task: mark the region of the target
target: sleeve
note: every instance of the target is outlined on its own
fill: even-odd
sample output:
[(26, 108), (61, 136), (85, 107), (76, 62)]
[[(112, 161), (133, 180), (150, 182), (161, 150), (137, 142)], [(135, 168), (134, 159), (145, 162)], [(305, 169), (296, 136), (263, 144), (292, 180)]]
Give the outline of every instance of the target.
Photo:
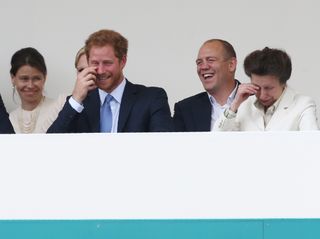
[(240, 131), (240, 124), (237, 120), (237, 113), (233, 112), (229, 109), (226, 109), (219, 117), (215, 123), (213, 129), (213, 131)]
[(168, 102), (168, 98), (166, 93), (164, 89), (160, 88), (155, 88), (154, 97), (154, 99), (151, 105), (151, 115), (149, 127), (149, 131), (152, 132), (172, 132), (173, 130), (173, 122), (172, 120), (170, 108)]
[(176, 132), (185, 132), (186, 130), (185, 121), (184, 123), (183, 117), (182, 110), (179, 103), (175, 103), (174, 108), (174, 113), (173, 117), (174, 129)]
[(72, 128), (73, 124), (76, 117), (79, 113), (74, 109), (72, 107), (69, 102), (69, 100), (66, 100), (64, 105), (62, 109), (59, 113), (57, 118), (56, 119), (52, 124), (47, 131), (47, 133), (71, 133), (75, 131)]
[(1, 95), (0, 96), (0, 133), (4, 134), (15, 133), (12, 125), (9, 119), (9, 116), (5, 108)]
[(318, 119), (317, 121), (316, 105), (314, 101), (310, 98), (308, 96), (308, 99), (306, 103), (303, 111), (300, 117), (299, 129), (300, 131), (315, 130), (319, 130)]

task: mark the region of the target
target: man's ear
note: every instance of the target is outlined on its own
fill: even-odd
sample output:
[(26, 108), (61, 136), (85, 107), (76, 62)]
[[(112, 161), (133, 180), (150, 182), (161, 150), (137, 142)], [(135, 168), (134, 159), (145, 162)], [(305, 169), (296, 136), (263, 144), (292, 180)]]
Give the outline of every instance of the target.
[(235, 57), (231, 57), (233, 58), (230, 58), (229, 63), (229, 69), (231, 72), (235, 72), (236, 70), (237, 63), (237, 59)]
[(125, 66), (127, 61), (127, 55), (124, 55), (120, 61), (120, 66), (122, 70)]

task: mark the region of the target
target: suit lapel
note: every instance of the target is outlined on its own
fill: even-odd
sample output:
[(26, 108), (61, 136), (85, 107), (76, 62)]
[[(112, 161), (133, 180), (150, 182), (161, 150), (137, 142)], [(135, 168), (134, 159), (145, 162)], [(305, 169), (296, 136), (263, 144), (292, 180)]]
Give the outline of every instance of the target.
[(95, 90), (89, 93), (84, 103), (84, 105), (87, 115), (89, 126), (93, 133), (94, 132), (100, 132), (100, 99), (98, 91), (98, 89)]
[(126, 79), (126, 83), (122, 98), (120, 108), (118, 124), (118, 132), (123, 132), (124, 127), (127, 120), (129, 116), (131, 110), (136, 100), (137, 96), (137, 92), (135, 87), (134, 84), (133, 84), (127, 80)]

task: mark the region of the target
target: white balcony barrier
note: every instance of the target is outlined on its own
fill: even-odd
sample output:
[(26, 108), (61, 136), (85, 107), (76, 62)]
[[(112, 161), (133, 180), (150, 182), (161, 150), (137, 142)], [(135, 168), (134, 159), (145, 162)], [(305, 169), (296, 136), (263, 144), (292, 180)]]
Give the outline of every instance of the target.
[(225, 132), (218, 133), (93, 134), (21, 135), (0, 135), (1, 154), (0, 163), (0, 219), (119, 219), (236, 218), (320, 218), (320, 132), (249, 132), (235, 133)]

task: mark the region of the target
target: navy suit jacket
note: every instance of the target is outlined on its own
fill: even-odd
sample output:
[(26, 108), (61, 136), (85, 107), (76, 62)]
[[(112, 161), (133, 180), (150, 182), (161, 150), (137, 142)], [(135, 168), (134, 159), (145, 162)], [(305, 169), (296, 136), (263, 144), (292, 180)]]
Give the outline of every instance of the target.
[[(152, 87), (148, 87), (141, 85), (133, 84), (127, 80), (124, 90), (120, 107), (118, 126), (118, 132), (166, 132), (173, 131), (173, 124), (172, 120), (166, 92), (162, 88)], [(76, 112), (71, 106), (67, 100), (63, 108), (60, 112), (57, 118), (47, 131), (49, 133), (67, 133), (96, 132), (100, 132), (100, 101), (98, 89), (89, 92), (83, 103), (84, 108), (81, 113)]]
[[(196, 95), (187, 98), (176, 103), (174, 107), (174, 114), (173, 118), (175, 130), (177, 132), (192, 132), (207, 131), (211, 131), (211, 122), (212, 106), (207, 92), (203, 92)], [(242, 83), (235, 79), (238, 87)]]
[(9, 117), (4, 105), (3, 101), (0, 94), (0, 133), (4, 134), (5, 133), (14, 133), (14, 130), (12, 125), (9, 119)]
[(176, 103), (174, 107), (174, 114), (173, 118), (175, 130), (177, 132), (191, 132), (206, 131), (210, 131), (211, 125), (211, 116), (212, 106), (209, 100), (208, 94), (205, 91), (196, 95), (187, 98), (183, 100)]

